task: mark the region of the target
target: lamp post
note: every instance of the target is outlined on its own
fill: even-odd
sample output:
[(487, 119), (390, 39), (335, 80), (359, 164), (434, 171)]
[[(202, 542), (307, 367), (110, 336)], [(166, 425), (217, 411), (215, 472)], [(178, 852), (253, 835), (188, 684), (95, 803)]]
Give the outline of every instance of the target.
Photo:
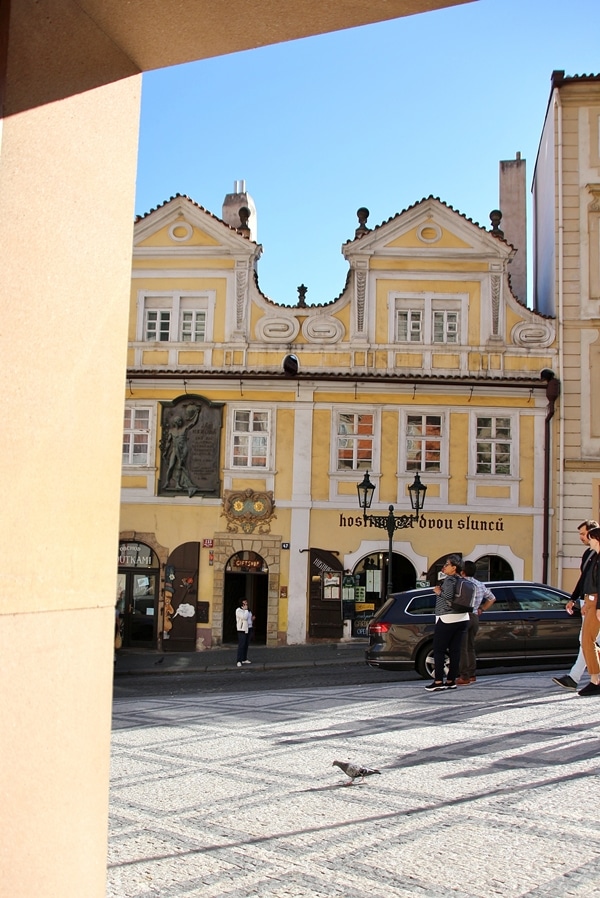
[(413, 483), (408, 487), (412, 508), (416, 514), (395, 516), (393, 504), (389, 506), (389, 511), (387, 515), (367, 515), (367, 510), (371, 505), (375, 489), (375, 485), (371, 483), (368, 470), (364, 476), (363, 480), (357, 487), (359, 504), (363, 512), (363, 518), (366, 525), (367, 520), (372, 526), (386, 529), (389, 537), (388, 560), (388, 575), (386, 591), (386, 598), (393, 592), (392, 571), (393, 537), (396, 530), (400, 530), (412, 526), (414, 522), (418, 520), (419, 512), (423, 508), (427, 489), (422, 483), (418, 471), (415, 475)]

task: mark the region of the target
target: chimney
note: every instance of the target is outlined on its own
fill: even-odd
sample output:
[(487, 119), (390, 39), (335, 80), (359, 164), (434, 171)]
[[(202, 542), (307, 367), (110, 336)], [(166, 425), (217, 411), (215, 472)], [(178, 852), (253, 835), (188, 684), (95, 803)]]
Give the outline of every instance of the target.
[(515, 160), (501, 161), (499, 173), (499, 203), (502, 214), (502, 226), (505, 240), (514, 246), (517, 251), (510, 264), (509, 271), (511, 281), (512, 291), (523, 304), (527, 306), (527, 227), (526, 196), (526, 160), (521, 159), (521, 154), (517, 151)]
[[(234, 180), (234, 192), (225, 196), (222, 211), (222, 220), (231, 227), (239, 231), (253, 241), (257, 242), (257, 221), (256, 208), (252, 197), (247, 193), (245, 180)], [(240, 211), (245, 209), (250, 211), (249, 217), (246, 211), (242, 212), (242, 217), (240, 217)]]

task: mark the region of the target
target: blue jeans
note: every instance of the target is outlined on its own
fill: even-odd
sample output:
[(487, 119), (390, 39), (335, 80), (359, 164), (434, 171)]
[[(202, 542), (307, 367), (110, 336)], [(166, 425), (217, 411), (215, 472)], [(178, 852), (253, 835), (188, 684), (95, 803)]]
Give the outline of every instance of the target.
[(249, 637), (249, 633), (239, 630), (238, 633), (238, 639), (237, 662), (244, 662), (247, 658), (248, 647)]
[(435, 681), (440, 682), (444, 680), (444, 669), (446, 652), (449, 656), (449, 669), (447, 679), (453, 681), (458, 677), (462, 642), (465, 633), (469, 625), (469, 621), (464, 621), (448, 624), (439, 619), (435, 623), (433, 646), (435, 673)]

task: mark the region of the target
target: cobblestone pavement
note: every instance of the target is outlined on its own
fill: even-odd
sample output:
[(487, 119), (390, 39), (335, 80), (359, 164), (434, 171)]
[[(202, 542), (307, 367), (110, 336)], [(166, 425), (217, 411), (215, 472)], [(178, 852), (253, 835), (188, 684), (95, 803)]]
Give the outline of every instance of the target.
[[(600, 702), (553, 687), (549, 672), (481, 677), (476, 684), (451, 692), (426, 694), (423, 681), (237, 694), (116, 699), (114, 707), (108, 879), (107, 898), (189, 898), (311, 898), (315, 896), (350, 898), (454, 898), (600, 896), (599, 774), (600, 770)], [(333, 759), (350, 759), (378, 767), (382, 773), (349, 787)]]

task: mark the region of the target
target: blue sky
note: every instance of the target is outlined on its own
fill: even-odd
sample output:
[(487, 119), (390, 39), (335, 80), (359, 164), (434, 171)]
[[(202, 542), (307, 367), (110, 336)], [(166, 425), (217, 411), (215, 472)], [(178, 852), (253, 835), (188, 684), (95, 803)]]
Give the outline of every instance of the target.
[(466, 5), (157, 71), (144, 75), (135, 214), (144, 214), (177, 193), (186, 194), (220, 218), (225, 194), (232, 191), (234, 180), (244, 179), (257, 207), (258, 240), (264, 247), (258, 270), (260, 289), (275, 302), (297, 304), (297, 285), (306, 284), (308, 304), (330, 302), (343, 290), (347, 269), (339, 247), (354, 236), (359, 206), (370, 208), (369, 227), (377, 225), (431, 193), (488, 229), (490, 211), (498, 206), (498, 161), (513, 158), (518, 150), (526, 160), (529, 189), (549, 94), (551, 71), (563, 68), (567, 75), (600, 73), (600, 0), (480, 0)]

